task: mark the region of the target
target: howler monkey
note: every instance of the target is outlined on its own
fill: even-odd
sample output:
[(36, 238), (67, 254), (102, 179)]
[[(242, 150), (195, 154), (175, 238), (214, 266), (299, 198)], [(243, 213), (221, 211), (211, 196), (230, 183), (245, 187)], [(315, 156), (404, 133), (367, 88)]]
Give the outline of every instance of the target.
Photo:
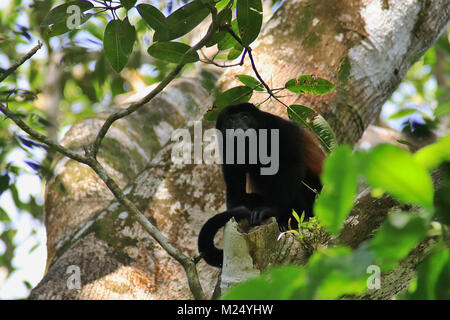
[[(222, 169), (226, 187), (226, 199), (227, 211), (216, 215), (208, 220), (203, 226), (199, 234), (198, 243), (198, 248), (205, 261), (212, 266), (221, 267), (223, 260), (223, 251), (214, 246), (214, 237), (218, 230), (225, 225), (227, 221), (233, 217), (238, 221), (242, 219), (248, 219), (251, 225), (256, 225), (270, 217), (276, 217), (280, 230), (285, 231), (288, 227), (288, 221), (292, 214), (292, 208), (299, 214), (305, 213), (305, 217), (311, 217), (315, 197), (322, 187), (319, 176), (322, 169), (322, 163), (325, 155), (312, 134), (308, 131), (299, 127), (296, 123), (262, 111), (249, 102), (226, 107), (220, 112), (216, 123), (216, 127), (222, 135), (223, 142), (218, 146), (221, 151)], [(269, 165), (267, 159), (269, 155), (276, 162)], [(239, 145), (239, 134), (244, 137)], [(292, 221), (292, 226), (296, 225), (296, 221)], [(247, 192), (248, 185), (252, 192)], [(270, 166), (276, 167), (270, 170)]]

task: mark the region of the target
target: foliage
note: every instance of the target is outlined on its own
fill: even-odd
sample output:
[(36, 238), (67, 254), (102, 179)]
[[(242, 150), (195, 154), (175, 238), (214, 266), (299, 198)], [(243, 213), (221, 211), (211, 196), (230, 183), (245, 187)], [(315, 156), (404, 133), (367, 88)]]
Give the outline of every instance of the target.
[[(325, 228), (332, 235), (338, 235), (354, 203), (358, 178), (363, 176), (372, 188), (385, 190), (402, 203), (413, 203), (421, 206), (416, 213), (406, 212), (392, 212), (376, 232), (374, 238), (365, 242), (355, 251), (343, 246), (319, 246), (306, 265), (299, 267), (282, 267), (269, 270), (261, 276), (232, 288), (223, 299), (250, 299), (255, 293), (253, 287), (257, 287), (259, 294), (265, 294), (272, 287), (280, 288), (261, 298), (276, 299), (335, 299), (364, 293), (368, 288), (370, 278), (369, 267), (374, 265), (382, 272), (392, 271), (426, 236), (434, 234), (432, 221), (439, 205), (433, 206), (434, 192), (428, 170), (450, 160), (450, 135), (423, 149), (418, 154), (412, 155), (402, 149), (389, 145), (381, 145), (367, 152), (352, 152), (347, 145), (338, 146), (326, 160), (322, 177), (325, 187), (317, 199), (314, 209), (320, 225), (315, 225), (311, 233), (311, 225), (306, 225), (307, 234), (321, 234), (321, 229)], [(438, 297), (449, 299), (449, 250), (442, 242), (421, 265), (416, 279), (420, 285), (411, 295), (402, 298)], [(294, 215), (299, 222), (299, 230), (287, 231), (294, 234), (303, 242), (305, 237), (305, 222), (295, 214)], [(439, 224), (439, 238), (443, 239), (442, 230), (449, 230), (442, 220)], [(439, 159), (431, 165), (426, 161), (429, 157)], [(440, 209), (449, 212), (449, 207)], [(450, 175), (445, 178), (450, 182)], [(445, 283), (437, 282), (438, 278)]]

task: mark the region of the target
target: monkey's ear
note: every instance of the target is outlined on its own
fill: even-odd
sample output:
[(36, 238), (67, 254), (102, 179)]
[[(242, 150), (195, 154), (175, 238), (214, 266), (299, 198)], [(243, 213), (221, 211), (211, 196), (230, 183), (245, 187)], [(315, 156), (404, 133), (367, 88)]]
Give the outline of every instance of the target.
[(314, 134), (309, 131), (309, 130), (302, 128), (302, 140), (304, 148), (305, 156), (305, 161), (307, 166), (315, 175), (320, 176), (322, 172), (322, 168), (323, 162), (326, 156), (326, 155), (320, 144)]

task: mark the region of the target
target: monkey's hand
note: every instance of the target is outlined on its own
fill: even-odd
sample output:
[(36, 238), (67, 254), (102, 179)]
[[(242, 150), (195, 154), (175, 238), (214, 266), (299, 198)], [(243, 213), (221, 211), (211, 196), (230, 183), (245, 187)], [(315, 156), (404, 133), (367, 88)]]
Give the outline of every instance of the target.
[(271, 217), (276, 217), (278, 212), (276, 208), (272, 207), (264, 206), (260, 206), (262, 207), (257, 207), (253, 209), (250, 215), (250, 224), (253, 225), (258, 225), (262, 224), (263, 221)]

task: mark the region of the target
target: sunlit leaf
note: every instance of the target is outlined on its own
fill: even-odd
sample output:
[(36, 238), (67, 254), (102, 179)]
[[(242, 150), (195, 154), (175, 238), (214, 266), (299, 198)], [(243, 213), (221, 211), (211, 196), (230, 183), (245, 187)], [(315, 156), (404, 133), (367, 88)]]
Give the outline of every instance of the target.
[(245, 75), (236, 75), (235, 77), (239, 79), (240, 82), (256, 91), (264, 91), (263, 87), (262, 89), (262, 84), (256, 79), (251, 76)]
[(246, 299), (259, 300), (282, 300), (291, 298), (293, 292), (306, 285), (307, 280), (305, 272), (302, 268), (294, 266), (285, 266), (271, 269), (264, 274), (257, 278), (249, 280), (230, 289), (221, 299), (226, 300), (242, 300)]
[(428, 170), (436, 169), (442, 162), (446, 161), (450, 161), (450, 135), (447, 136), (432, 144), (424, 147), (417, 151), (414, 155), (414, 159)]
[(330, 92), (334, 89), (334, 85), (327, 80), (319, 77), (314, 77), (310, 75), (301, 75), (296, 79), (292, 79), (286, 82), (285, 88), (292, 92), (300, 94), (306, 93), (320, 95)]
[(412, 154), (400, 148), (385, 144), (376, 147), (369, 152), (364, 162), (363, 168), (363, 172), (369, 184), (374, 188), (380, 188), (391, 194), (399, 200), (407, 203), (418, 204), (430, 210), (433, 206), (433, 187), (431, 178), (424, 166), (415, 160)]
[(241, 54), (243, 50), (243, 47), (241, 46), (236, 46), (232, 48), (228, 54), (227, 59), (231, 61), (239, 57)]
[(436, 117), (442, 117), (442, 116), (450, 114), (450, 101), (445, 101), (447, 102), (440, 103), (436, 108), (434, 111), (434, 113)]
[(417, 110), (413, 108), (406, 108), (408, 109), (403, 109), (396, 112), (387, 118), (390, 120), (395, 119), (399, 119), (407, 116), (416, 112), (417, 112)]
[(395, 267), (401, 260), (407, 256), (410, 251), (418, 245), (419, 241), (426, 237), (427, 234), (424, 219), (417, 216), (412, 215), (412, 213), (394, 213), (389, 215), (377, 232), (374, 238), (370, 243), (371, 248), (375, 254), (377, 262), (380, 266), (382, 271), (388, 271)]
[(314, 213), (319, 219), (321, 224), (326, 227), (327, 231), (333, 234), (337, 234), (340, 230), (345, 220), (352, 209), (357, 190), (357, 184), (358, 168), (356, 159), (352, 155), (352, 150), (348, 145), (343, 145), (336, 148), (325, 161), (324, 166), (324, 170), (321, 179), (324, 186), (314, 206)]
[(448, 248), (442, 242), (433, 247), (433, 252), (420, 263), (417, 270), (417, 288), (411, 296), (412, 299), (425, 300), (446, 299), (446, 300), (450, 299), (450, 253)]
[(7, 212), (1, 207), (0, 208), (0, 222), (11, 222), (11, 220)]

